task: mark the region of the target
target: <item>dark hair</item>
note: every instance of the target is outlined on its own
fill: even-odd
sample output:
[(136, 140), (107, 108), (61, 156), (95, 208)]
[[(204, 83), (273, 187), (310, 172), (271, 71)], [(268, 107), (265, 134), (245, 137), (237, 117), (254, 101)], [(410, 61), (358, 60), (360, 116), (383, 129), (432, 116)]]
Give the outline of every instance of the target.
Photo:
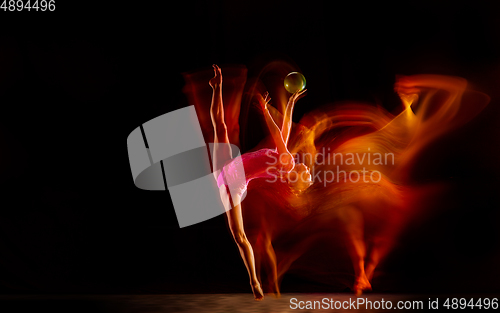
[(301, 193), (309, 187), (312, 183), (311, 176), (309, 172), (309, 168), (305, 164), (301, 163), (297, 163), (292, 170), (288, 174), (287, 180), (290, 187), (295, 194)]

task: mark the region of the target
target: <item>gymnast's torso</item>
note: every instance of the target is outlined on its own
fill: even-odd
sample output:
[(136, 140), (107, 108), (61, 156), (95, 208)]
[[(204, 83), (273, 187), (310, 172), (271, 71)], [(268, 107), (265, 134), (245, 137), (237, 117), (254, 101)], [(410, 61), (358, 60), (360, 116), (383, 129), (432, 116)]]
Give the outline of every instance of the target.
[[(261, 178), (268, 179), (275, 181), (276, 177), (280, 177), (292, 170), (294, 165), (292, 158), (292, 163), (287, 165), (280, 164), (280, 156), (276, 149), (269, 149), (265, 148), (253, 152), (249, 152), (242, 155), (227, 162), (226, 163), (218, 177), (217, 182), (218, 187), (225, 185), (228, 187), (232, 195), (237, 194), (241, 196), (246, 190), (249, 182), (254, 179)], [(245, 169), (242, 173), (241, 169)]]

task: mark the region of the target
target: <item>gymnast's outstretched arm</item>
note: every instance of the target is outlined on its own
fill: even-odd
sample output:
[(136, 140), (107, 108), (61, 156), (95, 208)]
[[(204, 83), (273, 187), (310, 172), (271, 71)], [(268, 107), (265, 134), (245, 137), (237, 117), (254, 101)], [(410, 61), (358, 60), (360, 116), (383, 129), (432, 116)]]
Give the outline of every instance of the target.
[(285, 145), (289, 144), (288, 143), (289, 138), (292, 124), (292, 118), (295, 102), (296, 104), (297, 100), (304, 96), (304, 92), (305, 93), (307, 89), (303, 89), (305, 90), (295, 92), (295, 93), (290, 96), (287, 106), (285, 110), (282, 127), (281, 129), (282, 135)]
[(285, 166), (290, 165), (293, 169), (293, 157), (288, 150), (285, 142), (282, 136), (282, 133), (272, 117), (267, 107), (270, 100), (268, 92), (263, 97), (259, 95), (259, 101), (261, 105), (266, 123), (276, 146), (277, 147), (277, 151), (280, 155), (279, 159), (281, 163)]

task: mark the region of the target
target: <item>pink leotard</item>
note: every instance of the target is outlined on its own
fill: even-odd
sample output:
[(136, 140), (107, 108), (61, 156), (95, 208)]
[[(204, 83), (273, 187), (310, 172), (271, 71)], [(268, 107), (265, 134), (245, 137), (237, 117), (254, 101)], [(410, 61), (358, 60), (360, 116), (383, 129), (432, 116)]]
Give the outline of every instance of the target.
[[(252, 180), (258, 178), (268, 178), (274, 181), (276, 177), (280, 177), (293, 169), (294, 164), (292, 158), (292, 163), (286, 166), (282, 165), (279, 160), (279, 153), (274, 149), (263, 149), (253, 152), (246, 153), (237, 158), (227, 161), (218, 177), (217, 182), (218, 187), (225, 185), (229, 188), (232, 195), (238, 194), (240, 196), (246, 191), (248, 183)], [(243, 165), (244, 173), (241, 173), (241, 166), (240, 167), (241, 162)]]

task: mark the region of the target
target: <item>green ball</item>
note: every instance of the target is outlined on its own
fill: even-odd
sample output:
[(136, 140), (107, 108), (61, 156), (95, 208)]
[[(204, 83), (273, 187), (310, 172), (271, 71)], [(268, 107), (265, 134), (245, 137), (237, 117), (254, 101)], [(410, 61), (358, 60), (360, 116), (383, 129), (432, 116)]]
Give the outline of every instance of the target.
[(306, 85), (306, 80), (304, 76), (301, 73), (297, 72), (291, 72), (285, 77), (284, 82), (285, 89), (290, 93), (294, 93), (298, 91), (300, 91), (304, 89)]

